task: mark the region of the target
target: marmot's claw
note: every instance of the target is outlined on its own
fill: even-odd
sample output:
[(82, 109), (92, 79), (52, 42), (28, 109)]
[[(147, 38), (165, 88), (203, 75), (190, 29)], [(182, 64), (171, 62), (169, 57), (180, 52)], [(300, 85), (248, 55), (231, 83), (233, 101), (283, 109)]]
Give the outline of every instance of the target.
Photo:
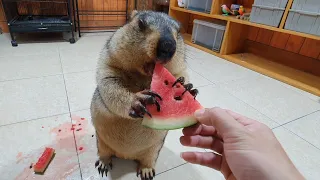
[(151, 113), (147, 110), (146, 105), (151, 104), (155, 104), (157, 108), (157, 111), (160, 111), (161, 107), (160, 106), (159, 100), (158, 102), (157, 98), (161, 100), (162, 100), (161, 96), (154, 92), (149, 90), (144, 90), (146, 91), (139, 92), (136, 94), (136, 98), (134, 102), (132, 103), (131, 108), (129, 112), (129, 116), (133, 118), (143, 118), (145, 114), (152, 118), (152, 117)]
[(192, 89), (191, 91), (190, 89), (190, 94), (194, 96), (194, 100), (196, 97), (199, 93), (200, 92), (196, 89)]
[(189, 83), (185, 85), (184, 86), (185, 90), (182, 94), (182, 95), (186, 94), (184, 93), (188, 91), (190, 92), (192, 90), (193, 86), (193, 84)]
[[(183, 95), (187, 92), (190, 92), (191, 95), (194, 96), (194, 100), (195, 99), (199, 92), (197, 89), (191, 89), (193, 88), (193, 84), (189, 83), (182, 86), (186, 89), (185, 90), (180, 96), (176, 96), (175, 99), (177, 100), (181, 100)], [(175, 85), (180, 78), (178, 78), (176, 82), (175, 82), (173, 86)]]
[(162, 97), (158, 94), (157, 93), (150, 90), (146, 90), (141, 92), (143, 94), (150, 95), (154, 97), (158, 97), (161, 101), (162, 99)]
[(142, 169), (138, 169), (137, 173), (137, 177), (140, 175), (141, 180), (153, 180), (153, 178), (154, 178), (156, 174), (155, 175), (155, 170), (151, 168), (144, 168)]
[(109, 172), (108, 166), (109, 166), (111, 170), (112, 168), (112, 164), (111, 162), (108, 164), (107, 165), (102, 162), (101, 160), (97, 160), (95, 163), (95, 169), (96, 167), (99, 173), (103, 177), (105, 173), (106, 178), (107, 176), (108, 170)]
[(131, 110), (129, 113), (129, 116), (133, 118), (143, 118), (143, 115), (139, 113), (139, 115), (135, 110)]
[(185, 81), (185, 78), (184, 77), (180, 77), (173, 83), (172, 87), (173, 87), (178, 83), (182, 84), (183, 85)]
[(193, 84), (186, 84), (185, 86), (184, 84), (185, 90), (182, 95), (187, 91), (189, 91), (192, 96), (194, 96), (194, 100), (196, 97), (199, 93), (200, 92), (196, 89), (191, 89), (193, 88)]

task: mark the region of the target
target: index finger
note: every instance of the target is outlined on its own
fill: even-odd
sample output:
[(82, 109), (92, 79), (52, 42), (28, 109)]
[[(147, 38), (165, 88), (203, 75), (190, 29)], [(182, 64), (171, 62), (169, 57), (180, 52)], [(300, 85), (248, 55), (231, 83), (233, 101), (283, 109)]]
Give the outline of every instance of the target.
[(183, 130), (183, 134), (186, 136), (203, 135), (201, 136), (212, 136), (216, 134), (216, 132), (215, 128), (211, 126), (207, 126), (203, 124), (197, 123), (198, 124), (188, 127), (184, 128)]
[(226, 112), (226, 110), (219, 108), (212, 108), (210, 109), (203, 109), (199, 111), (196, 112), (195, 115), (199, 122), (208, 126), (213, 126), (219, 133), (223, 137), (225, 133), (232, 131), (244, 130), (244, 126), (238, 122), (235, 118)]

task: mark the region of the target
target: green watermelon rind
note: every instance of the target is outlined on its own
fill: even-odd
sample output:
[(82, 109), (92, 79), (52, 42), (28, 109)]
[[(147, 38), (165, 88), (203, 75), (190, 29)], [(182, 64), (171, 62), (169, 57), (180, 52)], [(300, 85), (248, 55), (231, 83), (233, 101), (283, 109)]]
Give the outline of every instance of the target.
[(152, 118), (147, 118), (145, 117), (142, 122), (142, 125), (146, 127), (158, 130), (174, 130), (183, 128), (191, 126), (198, 123), (196, 122), (198, 122), (195, 117), (191, 116), (184, 116), (186, 117), (176, 118), (165, 118), (167, 119), (157, 118), (155, 117), (151, 119)]

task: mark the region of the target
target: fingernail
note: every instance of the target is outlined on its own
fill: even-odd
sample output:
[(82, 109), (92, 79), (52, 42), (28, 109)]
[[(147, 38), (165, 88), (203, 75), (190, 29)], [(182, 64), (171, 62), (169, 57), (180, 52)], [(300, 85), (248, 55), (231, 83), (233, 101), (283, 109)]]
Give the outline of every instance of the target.
[(201, 110), (197, 110), (194, 114), (195, 117), (198, 118), (202, 117), (205, 111), (205, 109), (199, 109)]

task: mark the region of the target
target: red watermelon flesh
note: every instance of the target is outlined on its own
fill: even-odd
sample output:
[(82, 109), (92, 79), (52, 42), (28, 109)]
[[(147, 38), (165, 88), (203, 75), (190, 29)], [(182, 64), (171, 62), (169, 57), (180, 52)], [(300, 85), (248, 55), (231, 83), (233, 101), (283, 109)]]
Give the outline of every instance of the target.
[(145, 114), (142, 124), (143, 125), (150, 128), (164, 130), (169, 130), (182, 128), (187, 127), (193, 125), (197, 123), (197, 121), (193, 115), (195, 111), (202, 108), (199, 102), (195, 100), (194, 96), (187, 92), (182, 96), (181, 100), (176, 100), (174, 97), (181, 96), (185, 89), (182, 84), (178, 83), (173, 87), (172, 86), (177, 79), (161, 64), (156, 64), (153, 75), (151, 85), (151, 90), (159, 94), (163, 98), (159, 102), (161, 109), (159, 113), (155, 105), (148, 105), (147, 108), (152, 116), (152, 118)]
[(34, 172), (39, 173), (43, 173), (47, 167), (51, 160), (54, 154), (55, 150), (52, 148), (50, 148), (46, 147), (45, 150), (41, 156), (38, 160), (39, 161), (35, 164), (33, 168), (34, 168)]

